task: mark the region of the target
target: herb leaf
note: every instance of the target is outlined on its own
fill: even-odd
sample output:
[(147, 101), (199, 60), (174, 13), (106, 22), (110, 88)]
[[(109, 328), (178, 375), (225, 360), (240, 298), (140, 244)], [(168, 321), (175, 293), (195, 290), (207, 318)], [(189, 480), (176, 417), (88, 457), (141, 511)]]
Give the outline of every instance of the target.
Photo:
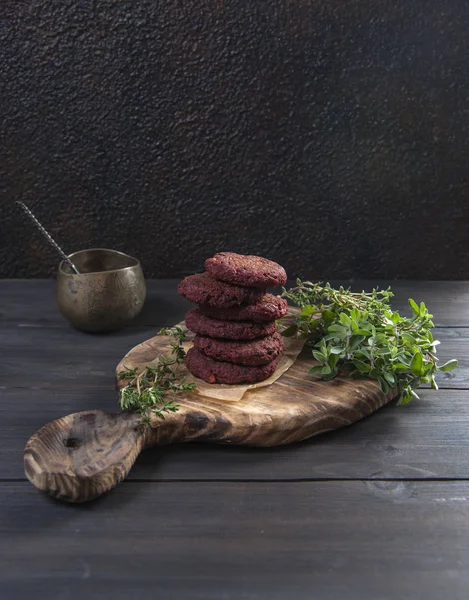
[(414, 390), (422, 383), (430, 383), (433, 389), (438, 389), (434, 376), (440, 371), (449, 372), (457, 366), (458, 360), (450, 360), (439, 367), (435, 349), (439, 342), (433, 340), (432, 331), (433, 326), (432, 316), (423, 302), (417, 304), (413, 299), (409, 299), (409, 305), (413, 313), (412, 318), (403, 317), (396, 311), (392, 311), (389, 304), (393, 294), (390, 288), (384, 290), (374, 289), (368, 293), (364, 291), (356, 293), (342, 287), (335, 289), (327, 284), (297, 281), (297, 286), (289, 290), (283, 289), (282, 296), (291, 300), (301, 309), (293, 325), (283, 332), (284, 336), (298, 335), (309, 338), (305, 347), (311, 349), (313, 356), (320, 363), (309, 370), (310, 374), (322, 375), (325, 380), (333, 379), (342, 369), (359, 378), (365, 377), (378, 381), (384, 394), (392, 391), (399, 399), (398, 404), (406, 404), (418, 396)]
[(452, 371), (452, 370), (458, 366), (458, 362), (456, 359), (452, 359), (445, 363), (439, 367), (439, 371), (446, 372)]
[(170, 342), (171, 351), (169, 355), (158, 354), (156, 364), (147, 366), (141, 372), (137, 368), (131, 369), (126, 368), (118, 373), (119, 380), (125, 381), (126, 385), (120, 389), (119, 402), (122, 410), (141, 412), (142, 418), (142, 423), (150, 424), (150, 418), (152, 414), (164, 420), (166, 413), (176, 413), (179, 409), (174, 400), (165, 398), (168, 392), (192, 391), (196, 389), (195, 383), (186, 381), (184, 377), (179, 379), (174, 367), (184, 362), (185, 352), (182, 345), (187, 339), (187, 330), (179, 326), (175, 327), (162, 329), (158, 334), (171, 336), (174, 341)]

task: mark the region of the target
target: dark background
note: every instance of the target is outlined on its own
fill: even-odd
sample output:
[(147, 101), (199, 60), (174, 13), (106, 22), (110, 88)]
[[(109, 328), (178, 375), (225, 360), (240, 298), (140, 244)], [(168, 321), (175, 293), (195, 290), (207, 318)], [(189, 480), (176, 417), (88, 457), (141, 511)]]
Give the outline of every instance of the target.
[(147, 277), (179, 276), (199, 268), (206, 256), (223, 249), (262, 254), (283, 263), (290, 276), (467, 279), (469, 275), (469, 236), (467, 228), (469, 153), (469, 2), (465, 0), (303, 0), (237, 1), (3, 0), (1, 10), (1, 140), (0, 277), (53, 276), (59, 261), (14, 205), (14, 200), (24, 200), (69, 252), (88, 247), (112, 247), (140, 257)]

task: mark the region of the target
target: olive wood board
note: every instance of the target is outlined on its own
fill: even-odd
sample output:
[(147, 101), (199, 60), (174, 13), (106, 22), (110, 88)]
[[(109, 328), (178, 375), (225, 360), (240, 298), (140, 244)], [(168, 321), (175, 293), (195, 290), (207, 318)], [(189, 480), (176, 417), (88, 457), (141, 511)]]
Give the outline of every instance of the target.
[[(309, 351), (303, 351), (287, 371), (271, 385), (248, 390), (238, 402), (229, 402), (208, 398), (192, 393), (179, 393), (174, 398), (179, 408), (178, 412), (166, 414), (165, 420), (152, 415), (150, 425), (142, 424), (140, 414), (127, 412), (109, 413), (98, 410), (75, 413), (58, 419), (44, 426), (29, 439), (24, 452), (25, 475), (38, 488), (59, 499), (71, 502), (81, 502), (91, 500), (109, 491), (125, 478), (142, 450), (153, 446), (192, 441), (267, 447), (292, 443), (349, 425), (371, 414), (393, 398), (393, 390), (385, 396), (377, 382), (339, 376), (330, 381), (324, 381), (318, 376), (310, 376), (307, 371), (317, 363)], [(168, 347), (168, 336), (156, 336), (133, 348), (120, 362), (115, 372), (151, 362)]]

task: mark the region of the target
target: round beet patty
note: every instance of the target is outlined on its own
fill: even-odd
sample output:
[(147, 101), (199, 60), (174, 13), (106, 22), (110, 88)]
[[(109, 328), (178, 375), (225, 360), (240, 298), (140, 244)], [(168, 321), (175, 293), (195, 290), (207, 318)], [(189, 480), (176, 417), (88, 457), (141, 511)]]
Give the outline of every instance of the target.
[(210, 258), (205, 261), (205, 267), (207, 272), (214, 278), (236, 285), (257, 287), (263, 289), (274, 286), (285, 284), (287, 279), (286, 272), (282, 266), (274, 262), (259, 256), (247, 255), (242, 255), (230, 252), (221, 252)]
[(248, 340), (272, 335), (276, 330), (276, 326), (275, 321), (260, 323), (242, 321), (238, 322), (214, 319), (205, 315), (198, 309), (192, 309), (186, 314), (185, 319), (186, 325), (189, 330), (197, 334), (214, 338), (219, 338), (237, 340)]
[(214, 307), (221, 308), (237, 306), (241, 304), (258, 302), (262, 297), (264, 293), (262, 290), (248, 287), (242, 287), (219, 281), (213, 278), (206, 273), (202, 273), (189, 276), (182, 280), (178, 287), (179, 294), (191, 301), (198, 304), (205, 304)]
[(270, 364), (259, 366), (252, 366), (238, 365), (226, 362), (217, 361), (201, 353), (195, 348), (191, 348), (188, 352), (185, 359), (187, 368), (193, 375), (202, 379), (208, 383), (222, 383), (227, 384), (254, 383), (265, 380), (273, 374), (278, 364), (278, 358), (274, 359)]
[(256, 366), (268, 364), (278, 357), (284, 348), (283, 338), (277, 331), (273, 335), (254, 340), (246, 341), (236, 341), (215, 339), (208, 337), (196, 335), (193, 341), (195, 348), (201, 353), (218, 361), (223, 361), (241, 365)]
[(262, 322), (276, 320), (286, 315), (288, 311), (288, 305), (285, 299), (274, 296), (270, 294), (265, 294), (261, 300), (254, 304), (228, 308), (216, 308), (206, 305), (200, 305), (199, 308), (202, 313), (213, 318), (231, 321), (249, 321)]

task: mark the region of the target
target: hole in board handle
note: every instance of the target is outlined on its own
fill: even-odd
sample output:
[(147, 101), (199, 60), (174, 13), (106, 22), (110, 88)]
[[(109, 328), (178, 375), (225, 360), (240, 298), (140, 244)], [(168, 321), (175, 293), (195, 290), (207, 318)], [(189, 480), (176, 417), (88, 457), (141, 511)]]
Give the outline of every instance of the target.
[(68, 448), (76, 448), (80, 446), (82, 442), (82, 441), (76, 438), (68, 438), (63, 440), (64, 445)]

